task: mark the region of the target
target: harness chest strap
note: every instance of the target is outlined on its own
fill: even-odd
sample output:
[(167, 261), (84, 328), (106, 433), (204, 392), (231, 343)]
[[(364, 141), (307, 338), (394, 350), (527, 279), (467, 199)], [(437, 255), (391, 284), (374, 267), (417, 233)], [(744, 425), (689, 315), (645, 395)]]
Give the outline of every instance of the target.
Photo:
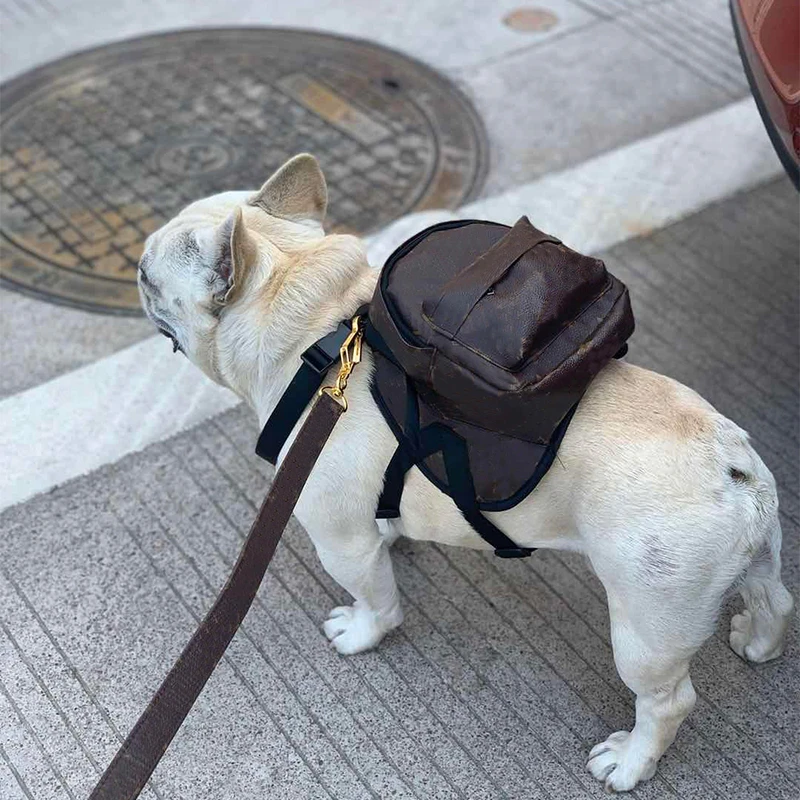
[(347, 348), (355, 339), (353, 353), (360, 353), (359, 321), (355, 321), (342, 346), (342, 367), (336, 385), (322, 389), (295, 441), (275, 475), (272, 485), (249, 532), (233, 570), (213, 606), (195, 632), (95, 787), (88, 800), (131, 800), (139, 795), (172, 740), (175, 736), (249, 610), (279, 541), (309, 475), (336, 423), (347, 407), (344, 391), (349, 374), (358, 358), (349, 358)]

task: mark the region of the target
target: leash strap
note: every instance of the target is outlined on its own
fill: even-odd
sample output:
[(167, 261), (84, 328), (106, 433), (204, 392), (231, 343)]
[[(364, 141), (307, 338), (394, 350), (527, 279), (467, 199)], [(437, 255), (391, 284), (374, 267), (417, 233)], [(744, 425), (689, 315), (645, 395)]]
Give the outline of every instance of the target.
[(250, 608), (260, 584), (307, 479), (337, 421), (346, 408), (341, 390), (335, 390), (320, 394), (279, 469), (246, 539), (233, 571), (213, 606), (188, 643), (94, 789), (88, 800), (132, 800), (138, 796), (185, 719)]

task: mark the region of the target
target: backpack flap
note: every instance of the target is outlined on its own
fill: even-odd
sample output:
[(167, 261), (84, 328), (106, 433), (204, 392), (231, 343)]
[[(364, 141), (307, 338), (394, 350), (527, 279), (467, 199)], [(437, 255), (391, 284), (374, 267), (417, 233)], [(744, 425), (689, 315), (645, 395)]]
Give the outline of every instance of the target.
[(462, 221), (433, 226), (405, 243), (387, 261), (370, 313), (374, 326), (386, 341), (394, 359), (414, 381), (421, 398), (446, 418), (470, 422), (499, 433), (545, 444), (596, 374), (631, 334), (634, 325), (626, 288), (607, 271), (602, 261), (572, 251), (555, 238), (538, 230), (524, 217), (512, 228), (488, 222)]
[[(536, 229), (524, 216), (497, 243), (445, 284), (436, 302), (423, 301), (422, 314), (430, 327), (426, 340), (453, 360), (478, 370), (483, 378), (502, 390), (513, 391), (535, 379), (540, 371), (535, 362), (562, 332), (575, 323), (581, 313), (611, 288), (610, 278), (602, 261), (581, 255), (564, 246), (559, 240)], [(483, 368), (473, 356), (478, 356), (487, 363)]]
[(548, 236), (532, 226), (524, 216), (514, 227), (483, 254), (444, 284), (437, 301), (433, 302), (429, 299), (423, 300), (423, 315), (435, 329), (449, 338), (456, 338), (462, 326), (479, 301), (486, 296), (495, 294), (494, 287), (526, 252), (542, 242), (560, 244), (559, 240)]

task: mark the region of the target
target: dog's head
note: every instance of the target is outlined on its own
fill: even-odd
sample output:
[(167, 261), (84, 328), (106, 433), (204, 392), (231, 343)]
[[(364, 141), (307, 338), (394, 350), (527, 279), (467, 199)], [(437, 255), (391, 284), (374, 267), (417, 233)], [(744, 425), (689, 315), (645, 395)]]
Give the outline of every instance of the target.
[(285, 265), (296, 251), (324, 237), (322, 225), (327, 205), (326, 184), (316, 159), (306, 153), (289, 160), (256, 192), (224, 192), (193, 203), (148, 237), (139, 265), (138, 284), (144, 310), (162, 334), (171, 339), (174, 349), (182, 352), (212, 377), (219, 378), (213, 363), (214, 340), (222, 314), (246, 297), (252, 284), (268, 282), (271, 273)]

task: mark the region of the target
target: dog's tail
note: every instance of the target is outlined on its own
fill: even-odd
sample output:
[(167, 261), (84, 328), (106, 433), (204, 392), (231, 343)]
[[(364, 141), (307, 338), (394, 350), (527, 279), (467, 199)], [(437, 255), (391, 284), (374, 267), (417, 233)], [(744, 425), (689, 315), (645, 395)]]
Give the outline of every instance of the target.
[(750, 443), (747, 433), (729, 420), (723, 419), (718, 427), (718, 440), (721, 444), (719, 461), (725, 473), (724, 478), (728, 485), (730, 496), (734, 501), (741, 516), (741, 538), (736, 543), (736, 550), (746, 555), (748, 562), (764, 548), (771, 552), (777, 527), (777, 551), (779, 559), (780, 545), (780, 526), (778, 522), (778, 497), (774, 477)]

